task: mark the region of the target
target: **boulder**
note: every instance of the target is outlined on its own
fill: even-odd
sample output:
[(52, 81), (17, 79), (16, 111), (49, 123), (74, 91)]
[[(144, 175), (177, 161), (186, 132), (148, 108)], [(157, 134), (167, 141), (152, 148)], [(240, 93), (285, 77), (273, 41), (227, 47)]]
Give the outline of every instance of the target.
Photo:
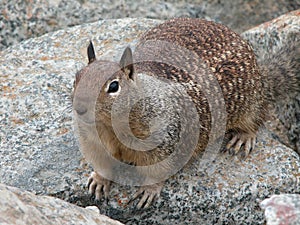
[(93, 23), (81, 25), (47, 34), (37, 38), (30, 39), (6, 49), (0, 52), (0, 89), (3, 94), (0, 97), (0, 113), (1, 123), (0, 132), (1, 142), (0, 153), (1, 157), (0, 168), (1, 183), (13, 186), (38, 194), (55, 196), (80, 206), (97, 205), (101, 213), (125, 223), (136, 224), (181, 224), (185, 223), (206, 224), (227, 224), (231, 223), (256, 224), (265, 224), (263, 212), (259, 206), (259, 202), (273, 194), (286, 193), (299, 193), (300, 159), (296, 152), (273, 139), (271, 134), (263, 128), (258, 136), (257, 147), (245, 161), (227, 154), (213, 154), (206, 158), (189, 165), (167, 181), (160, 198), (151, 208), (144, 210), (137, 210), (134, 205), (126, 205), (129, 199), (138, 188), (114, 184), (110, 193), (110, 202), (95, 202), (89, 196), (85, 187), (86, 180), (91, 170), (82, 157), (74, 134), (70, 99), (75, 73), (87, 63), (86, 50), (89, 40), (93, 40), (97, 57), (118, 61), (122, 52), (127, 45), (134, 45), (137, 39), (143, 32), (161, 21), (145, 19), (121, 19), (119, 20), (104, 20)]
[(82, 208), (53, 197), (45, 196), (37, 196), (29, 192), (20, 190), (21, 189), (0, 184), (0, 224), (4, 225), (7, 224), (16, 224), (20, 225), (33, 224), (46, 225), (53, 224), (86, 224), (95, 225), (99, 224), (116, 225), (121, 225), (122, 223), (113, 220), (103, 215), (99, 215), (99, 210), (95, 207)]
[(140, 1), (128, 0), (124, 1), (112, 0), (84, 0), (80, 1), (76, 0), (33, 0), (29, 1), (7, 0), (2, 0), (0, 6), (0, 50), (31, 37), (36, 37), (49, 32), (76, 25), (93, 22), (103, 19), (116, 19), (128, 17), (134, 18), (168, 19), (176, 17), (193, 17), (210, 19), (227, 25), (236, 31), (241, 32), (253, 26), (269, 20), (287, 12), (293, 10), (300, 8), (300, 2), (292, 0), (265, 0), (261, 1), (255, 0), (240, 0), (226, 1), (212, 0), (208, 1), (204, 0), (181, 0), (163, 1), (159, 0), (149, 1)]

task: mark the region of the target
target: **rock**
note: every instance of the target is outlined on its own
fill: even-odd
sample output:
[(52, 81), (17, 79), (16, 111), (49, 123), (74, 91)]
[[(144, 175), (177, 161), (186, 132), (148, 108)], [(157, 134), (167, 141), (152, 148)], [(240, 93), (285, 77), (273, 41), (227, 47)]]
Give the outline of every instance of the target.
[[(259, 59), (265, 54), (274, 54), (278, 48), (284, 47), (290, 39), (297, 37), (299, 38), (300, 28), (300, 9), (281, 16), (271, 21), (249, 30), (243, 33), (242, 36), (252, 44)], [(274, 132), (279, 140), (286, 145), (289, 146), (295, 150), (300, 154), (300, 114), (299, 116), (300, 108), (300, 93), (294, 98), (288, 100), (290, 101), (279, 102), (275, 110), (272, 122), (267, 123), (267, 127)]]
[(45, 0), (17, 1), (19, 0), (2, 0), (0, 6), (0, 50), (5, 48), (22, 40), (41, 35), (53, 31), (66, 28), (66, 27), (105, 19), (130, 17), (132, 18), (137, 17), (157, 19), (167, 19), (175, 17), (195, 17), (211, 19), (224, 24), (239, 32), (243, 31), (253, 26), (269, 20), (289, 11), (300, 8), (300, 2), (293, 0), (266, 0), (262, 1), (254, 0), (242, 0), (226, 1), (212, 0), (208, 1), (200, 0), (195, 0), (182, 1), (174, 0), (165, 2), (160, 0), (140, 2), (129, 0), (124, 1), (110, 0), (57, 0), (53, 1)]
[[(98, 58), (117, 60), (127, 44), (133, 45), (140, 34), (161, 21), (142, 19), (122, 19), (120, 20), (106, 20), (74, 27), (47, 34), (41, 37), (28, 40), (0, 52), (0, 88), (4, 94), (0, 96), (0, 118), (1, 122), (0, 133), (1, 140), (0, 153), (0, 176), (3, 183), (40, 194), (56, 196), (81, 206), (95, 205), (88, 195), (84, 185), (91, 168), (87, 166), (81, 156), (72, 127), (72, 114), (70, 110), (70, 95), (75, 74), (83, 65), (87, 64), (86, 49), (89, 39), (93, 40)], [(243, 162), (237, 157), (232, 157), (227, 154), (213, 154), (208, 158), (194, 163), (168, 180), (159, 200), (154, 206), (146, 210), (137, 210), (132, 206), (125, 206), (130, 197), (138, 188), (114, 184), (110, 193), (110, 200), (108, 204), (101, 202), (97, 204), (101, 213), (125, 223), (136, 224), (181, 224), (185, 223), (204, 224), (227, 224), (231, 223), (256, 224), (265, 224), (263, 212), (259, 207), (259, 202), (273, 194), (284, 193), (299, 193), (300, 160), (297, 153), (273, 139), (267, 131), (262, 130), (258, 138), (257, 149)]]
[(267, 220), (267, 225), (278, 225), (282, 224), (295, 225), (299, 224), (300, 218), (300, 195), (292, 194), (281, 194), (279, 195), (272, 195), (270, 198), (266, 199), (260, 204), (261, 208), (265, 210), (265, 216)]
[(292, 11), (272, 20), (255, 27), (244, 32), (241, 35), (250, 42), (253, 47), (256, 54), (261, 57), (265, 54), (271, 54), (276, 48), (280, 47), (286, 43), (287, 39), (291, 39), (291, 36), (299, 34), (300, 30), (300, 9)]
[(121, 225), (122, 223), (113, 220), (103, 215), (99, 215), (99, 209), (82, 208), (53, 197), (45, 196), (37, 196), (29, 192), (20, 190), (21, 189), (0, 184), (0, 224), (4, 225), (7, 224), (16, 224), (20, 225), (24, 224), (41, 224), (39, 225), (48, 224), (89, 224), (94, 225), (98, 224), (117, 225)]

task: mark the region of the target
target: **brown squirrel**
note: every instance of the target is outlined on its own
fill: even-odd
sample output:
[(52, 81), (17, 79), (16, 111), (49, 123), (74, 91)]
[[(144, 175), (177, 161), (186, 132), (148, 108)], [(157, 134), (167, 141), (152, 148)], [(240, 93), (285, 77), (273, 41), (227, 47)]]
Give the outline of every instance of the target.
[[(284, 98), (288, 89), (290, 94), (300, 92), (299, 57), (299, 44), (292, 44), (290, 50), (285, 49), (274, 57), (267, 58), (258, 66), (256, 58), (250, 45), (237, 34), (225, 26), (217, 23), (199, 19), (177, 18), (163, 23), (147, 31), (140, 39), (133, 54), (130, 47), (126, 48), (119, 63), (97, 60), (92, 43), (88, 47), (88, 65), (77, 73), (74, 85), (73, 104), (81, 150), (86, 159), (93, 165), (95, 171), (91, 175), (88, 182), (89, 192), (96, 194), (96, 199), (100, 199), (102, 192), (108, 198), (111, 179), (124, 184), (130, 183), (142, 186), (132, 199), (140, 198), (137, 208), (148, 207), (159, 196), (163, 185), (163, 181), (183, 167), (191, 158), (197, 158), (210, 143), (225, 135), (229, 138), (225, 149), (232, 154), (240, 154), (245, 158), (255, 146), (257, 132), (267, 118), (268, 110), (279, 98)], [(296, 37), (295, 42), (300, 43)]]

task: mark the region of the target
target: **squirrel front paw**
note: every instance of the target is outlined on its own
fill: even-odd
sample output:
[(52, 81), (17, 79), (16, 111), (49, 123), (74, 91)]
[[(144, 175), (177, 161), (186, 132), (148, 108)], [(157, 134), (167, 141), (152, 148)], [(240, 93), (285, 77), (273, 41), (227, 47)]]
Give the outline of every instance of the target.
[(107, 202), (109, 193), (111, 181), (108, 180), (99, 175), (97, 172), (92, 172), (89, 178), (88, 179), (87, 187), (89, 192), (89, 194), (94, 195), (96, 200), (100, 200), (102, 196), (102, 192), (104, 194), (104, 198), (105, 198)]
[(226, 146), (226, 150), (228, 150), (231, 155), (235, 155), (240, 152), (241, 152), (242, 158), (246, 158), (249, 154), (255, 147), (256, 141), (256, 136), (252, 134), (244, 133), (237, 133), (235, 134), (234, 134), (229, 142), (228, 142)]
[(137, 205), (138, 210), (139, 209), (143, 208), (145, 209), (152, 205), (151, 204), (155, 202), (156, 200), (160, 195), (163, 185), (163, 183), (158, 183), (156, 184), (139, 187), (141, 188), (133, 195), (128, 204), (129, 204), (139, 197), (141, 196), (141, 198)]

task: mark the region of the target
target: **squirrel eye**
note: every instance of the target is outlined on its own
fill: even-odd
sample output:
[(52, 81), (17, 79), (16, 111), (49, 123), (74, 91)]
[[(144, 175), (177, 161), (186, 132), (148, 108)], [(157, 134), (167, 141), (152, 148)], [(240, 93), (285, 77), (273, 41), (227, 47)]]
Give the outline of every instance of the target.
[(110, 83), (107, 93), (114, 93), (118, 91), (119, 89), (119, 82), (118, 81), (114, 81)]

